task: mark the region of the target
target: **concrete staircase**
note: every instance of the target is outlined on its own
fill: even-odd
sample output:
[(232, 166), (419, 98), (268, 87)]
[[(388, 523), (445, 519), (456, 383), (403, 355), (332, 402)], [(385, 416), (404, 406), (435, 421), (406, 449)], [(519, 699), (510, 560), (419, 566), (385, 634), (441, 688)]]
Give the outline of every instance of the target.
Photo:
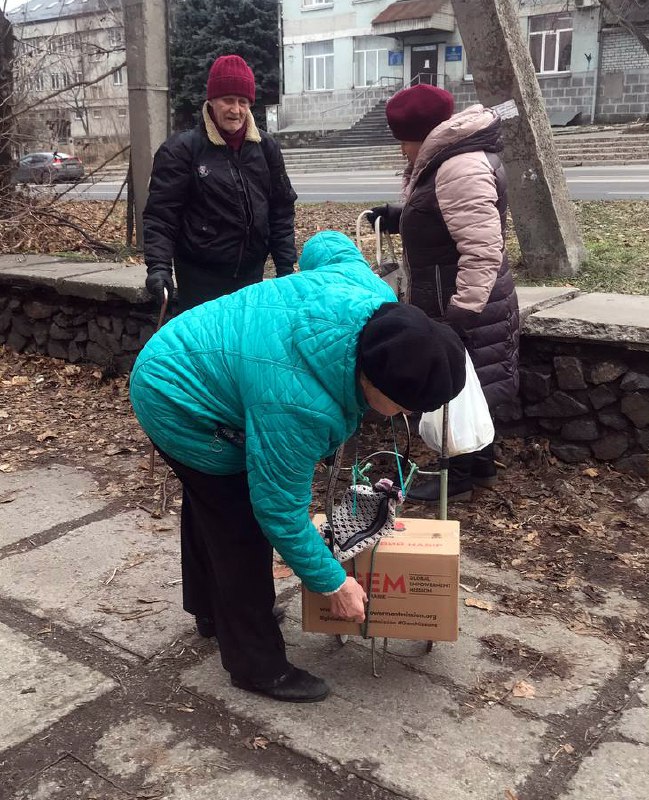
[(335, 147), (382, 146), (394, 145), (394, 138), (387, 124), (385, 112), (386, 101), (380, 101), (351, 127), (331, 134), (313, 146), (318, 148), (329, 149)]
[[(287, 149), (283, 150), (288, 171), (293, 174), (320, 172), (354, 172), (374, 170), (402, 170), (405, 162), (386, 125), (389, 138), (385, 139), (377, 134), (376, 143), (369, 143), (356, 135), (350, 139), (353, 129), (341, 133), (349, 137), (336, 139), (329, 137), (320, 147)], [(649, 163), (649, 134), (624, 134), (613, 131), (600, 133), (569, 133), (565, 132), (555, 134), (555, 142), (563, 167), (582, 166), (637, 164)]]

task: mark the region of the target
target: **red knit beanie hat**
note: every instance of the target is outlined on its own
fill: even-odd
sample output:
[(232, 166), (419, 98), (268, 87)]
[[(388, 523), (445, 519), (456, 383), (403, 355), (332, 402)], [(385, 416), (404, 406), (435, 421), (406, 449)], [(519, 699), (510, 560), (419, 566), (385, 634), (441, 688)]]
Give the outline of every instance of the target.
[(253, 104), (255, 100), (255, 79), (252, 71), (243, 58), (237, 55), (225, 55), (216, 59), (211, 67), (207, 83), (207, 99), (210, 100), (218, 97), (231, 96), (247, 97)]
[(400, 90), (389, 100), (386, 106), (387, 122), (395, 138), (400, 141), (423, 142), (431, 131), (441, 123), (452, 116), (454, 108), (454, 98), (450, 93), (435, 86), (424, 84), (420, 84)]

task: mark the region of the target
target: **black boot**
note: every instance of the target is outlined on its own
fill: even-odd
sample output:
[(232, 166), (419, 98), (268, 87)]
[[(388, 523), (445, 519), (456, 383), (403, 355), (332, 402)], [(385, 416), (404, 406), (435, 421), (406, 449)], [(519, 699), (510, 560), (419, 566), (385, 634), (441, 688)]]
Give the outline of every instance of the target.
[(330, 690), (325, 681), (305, 671), (290, 665), (288, 671), (277, 679), (270, 682), (256, 682), (231, 676), (231, 684), (238, 688), (264, 695), (279, 701), (299, 703), (317, 702), (325, 699), (328, 695)]
[[(199, 635), (205, 638), (211, 638), (216, 636), (216, 632), (214, 622), (211, 617), (200, 617), (196, 616), (195, 618), (196, 628)], [(273, 615), (280, 626), (285, 620), (285, 606), (275, 605), (273, 608)]]
[[(473, 482), (471, 472), (474, 453), (449, 458), (448, 483), (448, 501), (470, 501), (472, 497)], [(440, 478), (437, 476), (410, 489), (406, 499), (412, 502), (422, 502), (439, 503), (440, 495)]]
[(474, 453), (474, 457), (471, 472), (474, 485), (489, 488), (495, 486), (497, 482), (497, 472), (494, 460), (494, 448), (492, 443), (478, 452)]

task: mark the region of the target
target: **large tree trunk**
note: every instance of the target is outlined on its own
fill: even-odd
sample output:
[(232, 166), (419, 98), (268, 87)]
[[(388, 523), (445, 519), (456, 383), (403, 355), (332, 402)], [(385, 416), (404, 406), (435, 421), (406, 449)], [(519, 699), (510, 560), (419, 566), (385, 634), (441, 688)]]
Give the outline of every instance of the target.
[(2, 11), (0, 11), (0, 217), (8, 213), (9, 200), (12, 192), (11, 175), (12, 160), (11, 147), (13, 127), (11, 117), (11, 104), (13, 89), (13, 33), (11, 24)]

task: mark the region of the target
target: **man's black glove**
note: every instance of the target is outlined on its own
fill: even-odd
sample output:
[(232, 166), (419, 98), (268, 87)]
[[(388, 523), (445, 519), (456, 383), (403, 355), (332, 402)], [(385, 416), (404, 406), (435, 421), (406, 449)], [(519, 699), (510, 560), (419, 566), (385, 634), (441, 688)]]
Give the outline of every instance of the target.
[(169, 302), (173, 298), (174, 290), (171, 268), (165, 265), (157, 265), (147, 269), (148, 273), (145, 284), (148, 291), (155, 300), (158, 305), (162, 306), (164, 299), (164, 289), (167, 289)]
[(399, 205), (384, 204), (373, 208), (366, 218), (373, 228), (375, 227), (376, 219), (380, 217), (380, 228), (381, 232), (387, 232), (391, 234), (395, 234), (399, 233), (399, 226), (402, 207)]

